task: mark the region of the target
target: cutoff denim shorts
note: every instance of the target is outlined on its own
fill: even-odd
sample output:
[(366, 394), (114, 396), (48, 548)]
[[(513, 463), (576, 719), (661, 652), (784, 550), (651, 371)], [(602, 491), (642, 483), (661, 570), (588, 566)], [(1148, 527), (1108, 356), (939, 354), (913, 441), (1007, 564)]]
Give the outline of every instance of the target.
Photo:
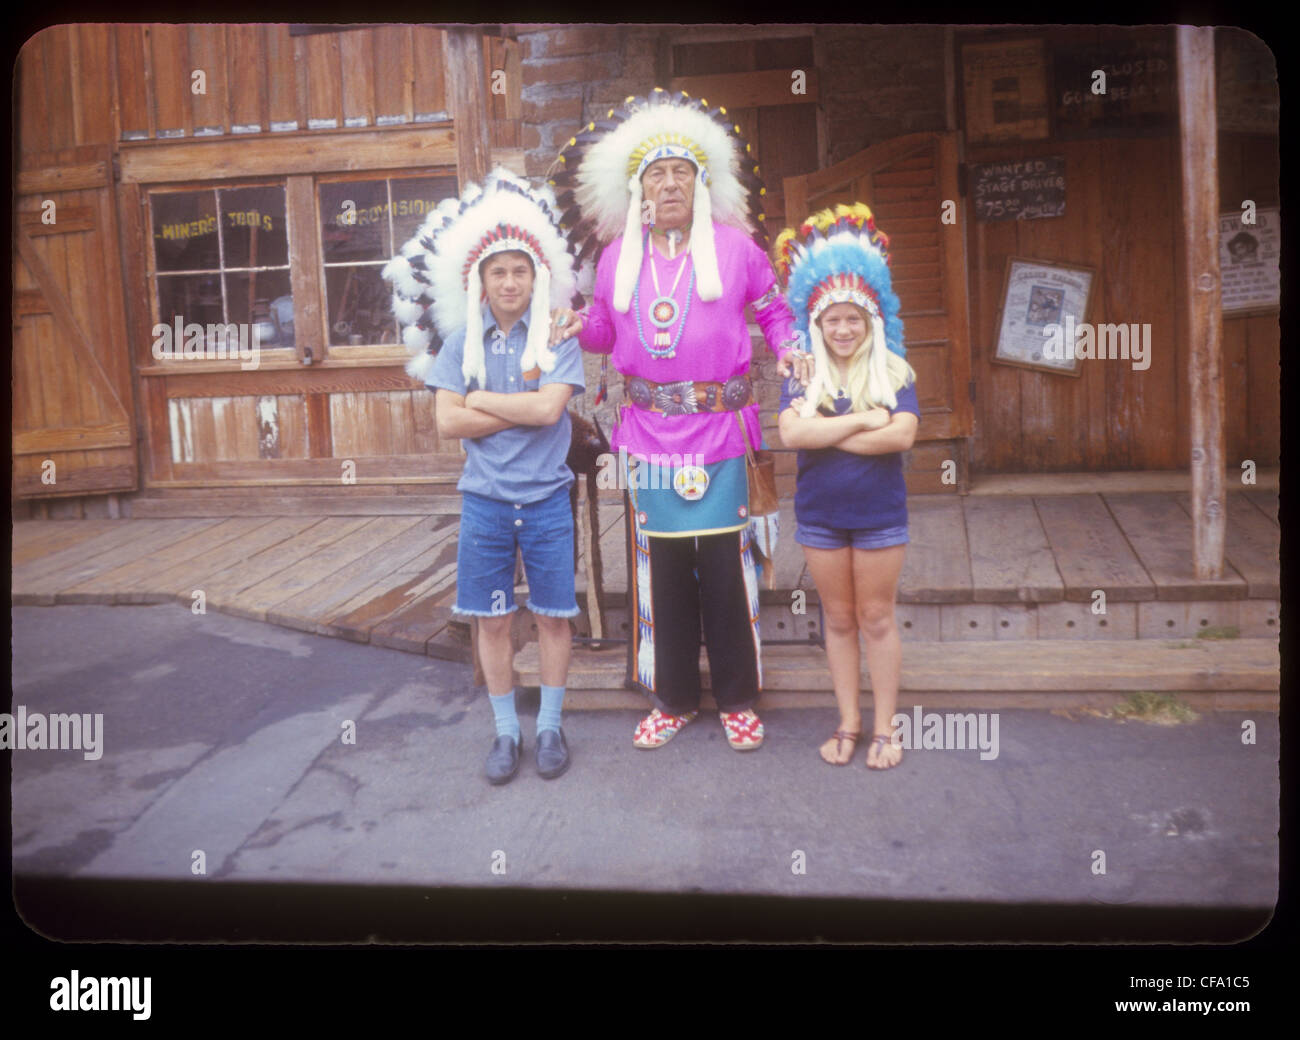
[(575, 598), (574, 554), (574, 532), (569, 491), (565, 486), (544, 500), (520, 505), (464, 492), (457, 557), (457, 590), (454, 614), (470, 616), (500, 616), (516, 611), (514, 588), (516, 552), (521, 552), (529, 591), (527, 606), (535, 614), (569, 618), (581, 613)]
[(795, 539), (798, 544), (817, 549), (835, 549), (851, 546), (856, 549), (880, 549), (908, 543), (909, 539), (906, 525), (886, 528), (834, 528), (798, 522)]

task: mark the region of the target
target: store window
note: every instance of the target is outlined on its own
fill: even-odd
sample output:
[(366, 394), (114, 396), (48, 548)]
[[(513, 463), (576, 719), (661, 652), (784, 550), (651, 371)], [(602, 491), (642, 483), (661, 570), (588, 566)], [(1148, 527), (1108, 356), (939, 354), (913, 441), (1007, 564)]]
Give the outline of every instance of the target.
[(257, 327), (261, 348), (293, 347), (293, 336), (288, 234), (284, 184), (274, 184), (152, 192), (151, 197), (153, 255), (158, 321), (169, 325), (178, 319), (207, 327), (234, 324)]
[(457, 181), (455, 175), (441, 175), (321, 182), (318, 191), (328, 339), (330, 346), (400, 344), (400, 330), (391, 312), (391, 288), (381, 279), (381, 269), (416, 231), (441, 200), (457, 195)]
[[(287, 205), (288, 182), (202, 188), (159, 188), (150, 193), (155, 321), (170, 326), (177, 320), (206, 327), (210, 347), (218, 329), (233, 324), (257, 329), (262, 350), (283, 349), (283, 360), (405, 359), (406, 353), (391, 307), (391, 289), (381, 278), (382, 269), (443, 199), (457, 195), (457, 179), (454, 173), (316, 179), (314, 210)], [(290, 244), (307, 242), (318, 233), (320, 265), (315, 277), (297, 278), (297, 285), (310, 299), (294, 301), (291, 271), (301, 252)], [(295, 302), (297, 314), (320, 314), (321, 329), (294, 330)]]

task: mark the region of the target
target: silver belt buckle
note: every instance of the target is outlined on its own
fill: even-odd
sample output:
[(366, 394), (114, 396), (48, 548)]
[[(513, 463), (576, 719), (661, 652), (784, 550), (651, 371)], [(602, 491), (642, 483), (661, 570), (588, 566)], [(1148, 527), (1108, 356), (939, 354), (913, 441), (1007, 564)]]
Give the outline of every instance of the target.
[(678, 381), (676, 382), (658, 384), (654, 389), (654, 403), (656, 408), (667, 415), (693, 414), (699, 411), (694, 381)]

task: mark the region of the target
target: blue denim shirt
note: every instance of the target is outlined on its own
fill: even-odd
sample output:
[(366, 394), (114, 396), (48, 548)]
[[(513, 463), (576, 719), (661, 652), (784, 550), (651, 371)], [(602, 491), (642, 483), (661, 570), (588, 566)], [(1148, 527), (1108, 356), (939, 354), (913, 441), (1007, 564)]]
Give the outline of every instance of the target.
[[(542, 500), (573, 483), (575, 478), (565, 461), (570, 447), (571, 422), (566, 409), (558, 422), (550, 426), (515, 426), (477, 438), (462, 438), (467, 460), (457, 489), (503, 501), (524, 504)], [(425, 382), (432, 390), (445, 389), (463, 396), (473, 388), (503, 393), (534, 391), (549, 383), (566, 383), (574, 387), (574, 397), (586, 388), (581, 352), (576, 338), (567, 339), (553, 348), (558, 359), (552, 371), (526, 380), (520, 366), (527, 335), (527, 314), (516, 322), (504, 339), (499, 336), (497, 322), (488, 305), (483, 305), (484, 350), (487, 386), (468, 386), (462, 373), (464, 330), (452, 334), (444, 343)]]

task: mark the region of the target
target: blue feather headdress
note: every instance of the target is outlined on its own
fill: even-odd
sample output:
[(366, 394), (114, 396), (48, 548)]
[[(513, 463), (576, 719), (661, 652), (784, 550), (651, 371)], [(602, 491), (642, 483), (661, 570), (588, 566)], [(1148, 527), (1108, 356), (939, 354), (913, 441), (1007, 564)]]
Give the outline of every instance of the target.
[(796, 229), (785, 229), (775, 242), (776, 266), (796, 321), (796, 328), (811, 346), (817, 367), (806, 397), (806, 414), (811, 414), (833, 383), (829, 360), (817, 320), (830, 305), (847, 302), (855, 304), (867, 314), (871, 332), (864, 373), (849, 382), (857, 384), (854, 407), (880, 405), (896, 407), (896, 390), (914, 377), (906, 361), (899, 299), (891, 287), (887, 236), (877, 230), (870, 209), (861, 204), (843, 205), (816, 213)]

